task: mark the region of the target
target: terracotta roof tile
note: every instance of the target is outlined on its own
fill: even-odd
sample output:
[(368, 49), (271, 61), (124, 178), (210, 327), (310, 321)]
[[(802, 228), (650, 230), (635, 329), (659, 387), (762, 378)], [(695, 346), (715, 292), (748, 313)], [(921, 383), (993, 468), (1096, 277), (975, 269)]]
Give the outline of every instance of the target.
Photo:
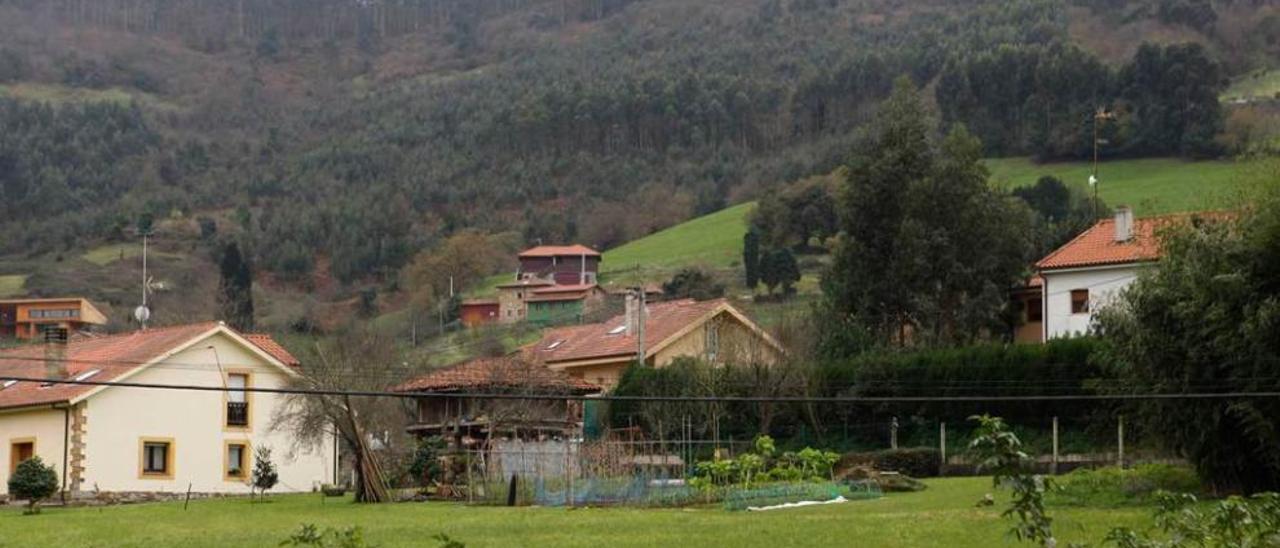
[[(619, 315), (603, 323), (564, 327), (547, 330), (539, 341), (525, 347), (526, 351), (545, 363), (552, 363), (565, 361), (634, 355), (637, 349), (637, 337), (617, 330), (625, 324), (624, 315)], [(723, 299), (700, 301), (686, 299), (648, 304), (644, 333), (646, 349), (651, 349), (706, 316), (727, 305), (727, 301)]]
[(600, 256), (599, 252), (589, 247), (578, 244), (559, 246), (548, 245), (542, 246), (537, 246), (526, 250), (519, 253), (518, 257), (543, 257), (566, 256), (579, 256), (583, 255), (592, 256)]
[[(74, 337), (66, 344), (65, 355), (68, 379), (98, 369), (91, 378), (84, 380), (111, 381), (176, 349), (218, 326), (215, 321), (194, 324), (155, 328), (127, 333), (101, 336)], [(0, 409), (67, 402), (88, 393), (98, 387), (90, 385), (57, 384), (46, 387), (30, 382), (19, 382), (0, 390)], [(45, 345), (34, 344), (0, 351), (0, 375), (35, 378), (46, 378)], [(299, 361), (268, 335), (250, 334), (245, 338), (286, 364), (297, 368)]]
[(1223, 218), (1226, 214), (1219, 212), (1200, 212), (1134, 219), (1133, 236), (1125, 242), (1116, 242), (1115, 237), (1115, 219), (1102, 220), (1036, 263), (1036, 269), (1043, 270), (1122, 264), (1157, 260), (1160, 256), (1159, 233), (1163, 228), (1195, 218)]
[[(217, 326), (213, 321), (204, 323), (153, 329), (109, 336), (75, 338), (68, 342), (65, 355), (69, 379), (96, 369), (100, 371), (89, 380), (107, 381), (112, 380), (174, 349)], [(43, 387), (31, 382), (20, 382), (0, 390), (0, 408), (19, 407), (66, 402), (92, 391), (96, 386), (59, 384)], [(28, 345), (0, 352), (0, 373), (20, 377), (46, 378), (45, 345)]]
[(396, 386), (391, 390), (399, 392), (430, 391), (458, 391), (504, 389), (531, 389), (544, 392), (586, 394), (601, 391), (600, 387), (562, 372), (552, 370), (541, 364), (529, 362), (516, 355), (477, 358), (451, 367), (438, 370)]
[(243, 334), (245, 338), (264, 351), (286, 365), (297, 368), (301, 366), (301, 362), (269, 334), (261, 333), (252, 333), (248, 334)]

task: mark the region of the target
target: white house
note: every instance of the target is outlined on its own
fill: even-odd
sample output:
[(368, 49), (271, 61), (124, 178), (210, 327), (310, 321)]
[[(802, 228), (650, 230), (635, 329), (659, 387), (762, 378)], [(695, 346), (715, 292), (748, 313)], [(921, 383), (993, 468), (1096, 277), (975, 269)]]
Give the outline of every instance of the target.
[[(284, 402), (284, 396), (262, 392), (204, 391), (42, 383), (0, 381), (0, 494), (7, 491), (7, 479), (19, 462), (36, 455), (57, 470), (62, 487), (70, 496), (93, 491), (124, 493), (228, 493), (248, 493), (254, 452), (269, 446), (281, 479), (274, 492), (310, 491), (335, 479), (335, 446), (331, 441), (318, 447), (296, 447), (292, 434), (271, 430), (272, 415)], [(299, 372), (299, 362), (267, 335), (243, 335), (221, 324), (211, 322), (25, 346), (0, 352), (0, 377), (54, 378), (230, 388), (247, 387), (282, 387)]]
[(1095, 312), (1110, 302), (1160, 257), (1158, 230), (1170, 224), (1191, 219), (1192, 213), (1139, 219), (1135, 219), (1131, 208), (1119, 206), (1113, 218), (1101, 221), (1035, 264), (1041, 279), (1039, 299), (1027, 300), (1041, 305), (1042, 335), (1044, 340), (1081, 334), (1089, 331)]

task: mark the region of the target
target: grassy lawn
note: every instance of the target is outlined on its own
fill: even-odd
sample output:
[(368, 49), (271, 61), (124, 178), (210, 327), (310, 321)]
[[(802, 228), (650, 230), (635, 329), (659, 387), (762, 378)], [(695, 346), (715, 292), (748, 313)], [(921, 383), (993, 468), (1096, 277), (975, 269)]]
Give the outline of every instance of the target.
[[(406, 503), (377, 506), (363, 506), (331, 500), (324, 504), (317, 495), (275, 496), (272, 502), (255, 504), (243, 499), (197, 501), (185, 512), (180, 502), (99, 508), (49, 509), (39, 516), (22, 516), (18, 509), (0, 510), (0, 546), (211, 546), (275, 546), (303, 522), (335, 527), (362, 526), (369, 541), (380, 546), (435, 546), (429, 537), (441, 531), (471, 547), (500, 546), (855, 546), (874, 547), (921, 546), (973, 547), (1016, 546), (1003, 535), (1011, 523), (998, 516), (1007, 494), (997, 494), (997, 507), (977, 508), (973, 503), (992, 489), (988, 478), (948, 478), (928, 481), (930, 488), (921, 493), (893, 494), (879, 500), (765, 512), (730, 512), (717, 507), (661, 510), (602, 508), (589, 509), (468, 507), (450, 503)], [(1144, 527), (1149, 524), (1150, 508), (1099, 508), (1055, 507), (1051, 509), (1061, 546), (1074, 540), (1096, 543), (1114, 526)]]
[[(1157, 158), (1103, 162), (1099, 166), (1099, 195), (1108, 206), (1127, 205), (1134, 207), (1139, 217), (1163, 213), (1221, 208), (1231, 199), (1240, 186), (1240, 164), (1229, 161), (1190, 162), (1177, 159)], [(1054, 175), (1070, 185), (1085, 190), (1092, 165), (1087, 162), (1073, 162), (1036, 164), (1026, 158), (1003, 158), (985, 160), (992, 174), (992, 181), (999, 186), (1012, 187), (1031, 185), (1042, 175)]]
[(1280, 92), (1280, 70), (1260, 70), (1242, 76), (1234, 80), (1228, 88), (1221, 94), (1221, 100), (1230, 101), (1237, 99), (1264, 98), (1275, 98)]
[(23, 290), (27, 275), (0, 275), (0, 297), (7, 297), (21, 294), (25, 291)]
[[(98, 266), (106, 266), (117, 261), (140, 256), (142, 251), (141, 244), (129, 242), (104, 245), (90, 250), (81, 255), (81, 258)], [(158, 251), (154, 247), (148, 251), (148, 258), (160, 258), (181, 259), (185, 258), (183, 254)]]

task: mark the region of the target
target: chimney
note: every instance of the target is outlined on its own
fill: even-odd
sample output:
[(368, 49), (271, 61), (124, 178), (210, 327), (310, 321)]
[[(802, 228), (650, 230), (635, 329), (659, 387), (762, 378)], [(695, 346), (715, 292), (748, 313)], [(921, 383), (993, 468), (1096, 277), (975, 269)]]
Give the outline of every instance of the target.
[(68, 334), (68, 328), (50, 326), (44, 329), (45, 376), (49, 379), (63, 379), (69, 376), (66, 365), (66, 353)]
[(625, 324), (625, 334), (631, 337), (638, 327), (638, 317), (636, 312), (639, 306), (638, 294), (633, 289), (629, 289), (626, 294), (624, 299), (625, 303), (624, 320)]
[(1115, 241), (1121, 243), (1129, 241), (1133, 238), (1133, 213), (1131, 208), (1122, 205), (1117, 207), (1115, 214), (1114, 227)]

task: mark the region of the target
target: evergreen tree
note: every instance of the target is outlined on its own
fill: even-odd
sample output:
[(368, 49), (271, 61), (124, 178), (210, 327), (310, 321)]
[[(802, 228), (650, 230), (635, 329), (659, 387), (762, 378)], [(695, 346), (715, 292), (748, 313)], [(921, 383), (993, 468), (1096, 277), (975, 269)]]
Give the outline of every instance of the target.
[(746, 286), (753, 291), (759, 283), (759, 270), (760, 262), (759, 235), (754, 229), (750, 229), (744, 234), (743, 247), (743, 264)]
[(254, 306), (252, 292), (252, 271), (247, 259), (242, 255), (238, 244), (231, 242), (225, 246), (220, 263), (220, 271), (221, 277), (219, 295), (219, 302), (222, 320), (232, 327), (240, 331), (251, 331), (254, 327)]
[(903, 77), (895, 81), (893, 93), (881, 106), (868, 134), (855, 149), (857, 153), (850, 161), (847, 178), (838, 199), (840, 229), (842, 233), (836, 246), (832, 266), (822, 281), (827, 315), (838, 320), (854, 319), (886, 339), (909, 321), (911, 292), (895, 275), (900, 264), (911, 259), (899, 253), (898, 242), (903, 221), (905, 196), (912, 183), (926, 177), (933, 168), (933, 160), (928, 136), (930, 127), (926, 119), (924, 102), (910, 79)]
[(981, 163), (982, 144), (961, 126), (953, 130), (935, 151), (927, 138), (933, 127), (923, 115), (920, 97), (909, 81), (901, 80), (878, 114), (874, 130), (851, 161), (839, 209), (843, 232), (837, 244), (833, 266), (823, 279), (823, 312), (836, 319), (831, 329), (848, 330), (850, 321), (869, 332), (878, 343), (961, 343), (998, 327), (1010, 284), (1021, 274), (1030, 251), (1030, 212), (1021, 204), (987, 185), (988, 173)]
[(257, 450), (251, 480), (252, 485), (262, 496), (267, 491), (273, 488), (279, 481), (279, 477), (277, 469), (271, 458), (271, 448), (262, 447)]
[(792, 285), (800, 279), (800, 273), (797, 262), (792, 252), (786, 247), (769, 251), (763, 255), (761, 263), (761, 280), (766, 286), (770, 294), (774, 293), (775, 288), (781, 286), (784, 294), (792, 293)]

